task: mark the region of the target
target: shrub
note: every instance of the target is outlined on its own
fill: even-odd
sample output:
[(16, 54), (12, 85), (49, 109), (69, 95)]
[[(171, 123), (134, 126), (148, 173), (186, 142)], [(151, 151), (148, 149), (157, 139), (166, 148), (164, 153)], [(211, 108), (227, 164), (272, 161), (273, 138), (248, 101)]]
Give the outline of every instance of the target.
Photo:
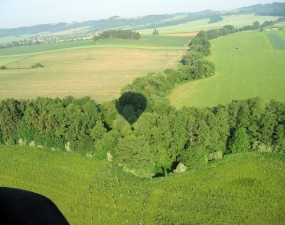
[(208, 155), (208, 159), (209, 161), (217, 159), (221, 159), (223, 156), (223, 155), (222, 151), (215, 151), (217, 152), (213, 152)]
[(40, 68), (44, 67), (41, 63), (37, 63), (33, 65), (32, 64), (31, 68)]
[(0, 69), (3, 70), (8, 69), (4, 66), (1, 66)]

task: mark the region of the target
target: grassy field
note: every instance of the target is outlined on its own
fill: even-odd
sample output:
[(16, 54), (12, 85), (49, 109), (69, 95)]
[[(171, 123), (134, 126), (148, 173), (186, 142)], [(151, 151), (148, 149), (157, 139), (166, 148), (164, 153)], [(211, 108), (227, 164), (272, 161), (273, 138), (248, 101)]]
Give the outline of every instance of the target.
[[(136, 77), (143, 76), (152, 71), (159, 72), (170, 67), (177, 67), (182, 56), (187, 48), (190, 37), (174, 37), (152, 36), (145, 36), (139, 41), (134, 40), (112, 39), (100, 40), (96, 42), (90, 41), (63, 42), (59, 43), (47, 44), (1, 49), (0, 65), (5, 65), (9, 69), (0, 71), (0, 77), (1, 81), (0, 90), (0, 98), (2, 99), (11, 97), (16, 98), (35, 98), (39, 96), (48, 97), (63, 97), (68, 95), (72, 95), (77, 97), (90, 96), (98, 102), (101, 102), (119, 97), (120, 89), (129, 83), (133, 81)], [(43, 64), (45, 68), (35, 69), (30, 67), (37, 62)]]
[[(3, 99), (12, 97), (17, 99), (36, 98), (39, 96), (48, 97), (64, 97), (70, 95), (77, 97), (90, 96), (98, 102), (102, 102), (119, 97), (120, 91), (125, 85), (132, 82), (136, 77), (145, 76), (148, 72), (153, 71), (158, 72), (170, 67), (177, 67), (184, 51), (180, 50), (176, 51), (156, 50), (125, 49), (123, 48), (91, 48), (87, 49), (64, 51), (42, 54), (16, 62), (7, 65), (8, 70), (0, 70), (0, 98)], [(43, 66), (43, 68), (32, 69), (31, 66), (39, 61)], [(18, 63), (20, 67), (18, 70)]]
[[(159, 34), (185, 33), (192, 32), (196, 32), (201, 30), (205, 30), (219, 28), (224, 26), (225, 25), (232, 25), (238, 28), (243, 26), (252, 25), (254, 21), (259, 21), (260, 25), (261, 24), (266, 21), (276, 20), (280, 17), (266, 16), (256, 16), (252, 14), (244, 14), (246, 15), (241, 15), (223, 16), (224, 20), (221, 21), (216, 23), (210, 24), (208, 24), (208, 23), (210, 19), (205, 19), (187, 22), (187, 23), (171, 26), (156, 28), (159, 30)], [(147, 29), (143, 30), (139, 30), (139, 33), (144, 35), (148, 35), (152, 34), (153, 30), (154, 29)]]
[(284, 224), (285, 218), (284, 194), (285, 184), (285, 160), (284, 155), (277, 155), (263, 154), (255, 152), (236, 155), (229, 155), (206, 166), (199, 171), (190, 171), (182, 175), (171, 175), (167, 178), (141, 179), (125, 174), (118, 168), (104, 162), (70, 153), (64, 152), (52, 152), (47, 150), (15, 146), (0, 146), (0, 162), (1, 166), (0, 175), (0, 186), (5, 186), (24, 189), (43, 194), (55, 202), (71, 224), (266, 224)]
[[(254, 31), (252, 32), (242, 32), (218, 38), (211, 41), (211, 55), (208, 59), (212, 60), (216, 66), (216, 74), (209, 78), (186, 83), (176, 88), (169, 96), (171, 104), (178, 108), (185, 106), (210, 107), (220, 104), (226, 104), (234, 100), (249, 98), (258, 96), (267, 101), (274, 99), (280, 101), (285, 101), (285, 90), (283, 86), (285, 82), (285, 69), (284, 65), (285, 55), (285, 51), (275, 50), (267, 37), (267, 34), (277, 34), (283, 38), (285, 31), (263, 32)], [(240, 47), (239, 51), (235, 48), (239, 43)]]

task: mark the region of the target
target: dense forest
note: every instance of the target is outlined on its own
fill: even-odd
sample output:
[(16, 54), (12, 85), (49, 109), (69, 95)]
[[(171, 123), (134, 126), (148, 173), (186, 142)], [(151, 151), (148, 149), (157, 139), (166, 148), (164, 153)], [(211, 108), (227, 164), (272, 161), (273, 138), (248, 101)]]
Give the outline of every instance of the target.
[(128, 39), (133, 39), (137, 40), (140, 39), (140, 34), (137, 32), (130, 30), (117, 30), (116, 29), (112, 30), (104, 31), (97, 36), (93, 36), (93, 41), (95, 41), (101, 39), (115, 38)]
[[(0, 102), (0, 143), (11, 145), (24, 145), (48, 148), (55, 150), (60, 150), (74, 151), (86, 156), (112, 161), (121, 166), (124, 170), (141, 177), (148, 177), (168, 174), (176, 168), (185, 169), (196, 169), (210, 161), (221, 157), (225, 154), (252, 151), (284, 152), (285, 147), (285, 104), (273, 100), (267, 104), (259, 98), (236, 101), (232, 101), (229, 105), (221, 105), (211, 108), (205, 108), (185, 107), (180, 110), (176, 110), (165, 97), (179, 83), (196, 79), (201, 79), (213, 75), (215, 71), (214, 63), (203, 58), (210, 54), (210, 39), (238, 31), (232, 26), (228, 25), (218, 30), (201, 31), (191, 40), (187, 54), (183, 56), (181, 61), (183, 65), (177, 69), (170, 68), (160, 73), (150, 73), (146, 76), (138, 78), (122, 89), (120, 98), (99, 105), (89, 97), (79, 98), (79, 99), (69, 96), (62, 99), (40, 98), (28, 100), (5, 99)], [(174, 170), (179, 173), (179, 169)]]
[(250, 6), (240, 8), (233, 11), (225, 12), (224, 15), (228, 15), (245, 14), (252, 14), (266, 16), (285, 16), (285, 3), (283, 2), (274, 2), (276, 3), (268, 4), (258, 4)]

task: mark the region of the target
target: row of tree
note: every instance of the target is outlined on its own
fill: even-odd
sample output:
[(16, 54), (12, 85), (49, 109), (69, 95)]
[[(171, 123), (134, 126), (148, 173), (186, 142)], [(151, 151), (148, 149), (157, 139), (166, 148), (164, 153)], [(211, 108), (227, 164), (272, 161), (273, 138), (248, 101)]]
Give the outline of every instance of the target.
[(202, 39), (208, 39), (208, 40), (217, 38), (220, 36), (224, 36), (229, 34), (238, 32), (242, 31), (251, 30), (255, 30), (270, 26), (272, 26), (277, 23), (279, 23), (285, 21), (285, 16), (284, 18), (280, 18), (275, 21), (266, 21), (260, 25), (261, 24), (257, 21), (254, 22), (253, 25), (244, 26), (240, 28), (235, 28), (234, 26), (230, 25), (226, 25), (221, 28), (217, 29), (212, 29), (205, 31), (203, 30), (198, 33), (196, 37), (198, 37)]
[(130, 30), (117, 30), (116, 29), (112, 30), (104, 31), (97, 36), (93, 36), (93, 41), (95, 41), (101, 39), (114, 38), (129, 39), (133, 39), (137, 40), (140, 39), (140, 34), (137, 32)]

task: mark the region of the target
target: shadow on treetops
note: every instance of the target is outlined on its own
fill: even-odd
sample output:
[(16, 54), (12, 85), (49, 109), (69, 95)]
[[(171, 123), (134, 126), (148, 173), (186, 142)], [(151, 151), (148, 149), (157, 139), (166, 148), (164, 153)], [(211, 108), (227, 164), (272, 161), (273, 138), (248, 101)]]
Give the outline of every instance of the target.
[(137, 121), (137, 120), (144, 111), (146, 108), (147, 104), (147, 100), (143, 94), (131, 92), (125, 92), (120, 98), (116, 100), (116, 108), (119, 113), (128, 121), (130, 125)]

